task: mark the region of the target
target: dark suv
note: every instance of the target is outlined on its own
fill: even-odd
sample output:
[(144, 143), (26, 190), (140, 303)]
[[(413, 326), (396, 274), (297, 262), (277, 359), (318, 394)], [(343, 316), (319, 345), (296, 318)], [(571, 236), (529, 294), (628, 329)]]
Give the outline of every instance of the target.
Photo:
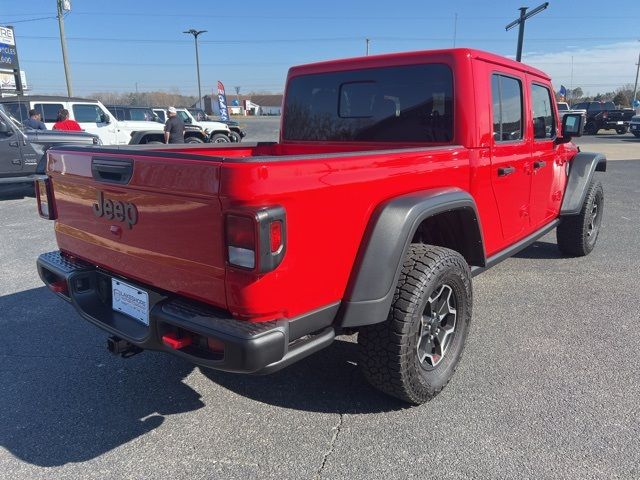
[(586, 117), (585, 134), (596, 135), (600, 129), (606, 129), (616, 130), (617, 134), (623, 134), (627, 133), (629, 127), (629, 123), (634, 114), (633, 109), (617, 109), (614, 103), (610, 101), (606, 102), (590, 101), (592, 102), (584, 102), (573, 105), (573, 110), (586, 110)]

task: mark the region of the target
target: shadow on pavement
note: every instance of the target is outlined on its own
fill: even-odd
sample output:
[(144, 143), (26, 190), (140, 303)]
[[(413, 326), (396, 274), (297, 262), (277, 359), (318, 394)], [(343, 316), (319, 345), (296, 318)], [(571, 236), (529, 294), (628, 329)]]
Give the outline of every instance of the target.
[(560, 251), (556, 243), (540, 241), (537, 241), (525, 249), (515, 255), (514, 258), (531, 259), (556, 259), (565, 258)]
[(408, 405), (378, 392), (367, 383), (357, 366), (357, 344), (338, 338), (331, 346), (276, 373), (265, 376), (251, 376), (230, 374), (202, 368), (202, 373), (213, 381), (238, 394), (270, 405), (313, 412), (348, 414), (361, 414), (383, 412), (408, 408)]
[(0, 186), (0, 201), (7, 200), (21, 199), (25, 197), (35, 197), (34, 188), (32, 184), (20, 185), (5, 184)]
[(168, 415), (192, 411), (204, 406), (199, 394), (181, 381), (194, 369), (192, 365), (168, 355), (148, 353), (126, 360), (105, 355), (104, 335), (82, 320), (71, 307), (43, 287), (0, 297), (0, 326), (3, 337), (0, 346), (0, 445), (22, 460), (41, 466), (54, 466), (89, 460), (137, 438), (160, 426)]

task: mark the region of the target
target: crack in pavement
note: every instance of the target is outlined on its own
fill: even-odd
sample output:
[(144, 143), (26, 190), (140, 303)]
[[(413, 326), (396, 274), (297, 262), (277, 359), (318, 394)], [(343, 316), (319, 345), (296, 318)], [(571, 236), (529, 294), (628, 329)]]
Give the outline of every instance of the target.
[(324, 453), (321, 465), (317, 471), (314, 478), (319, 479), (326, 464), (329, 457), (333, 452), (338, 435), (340, 434), (344, 419), (344, 414), (340, 412), (338, 421), (336, 425), (332, 427), (333, 433), (332, 437), (330, 441), (328, 450)]

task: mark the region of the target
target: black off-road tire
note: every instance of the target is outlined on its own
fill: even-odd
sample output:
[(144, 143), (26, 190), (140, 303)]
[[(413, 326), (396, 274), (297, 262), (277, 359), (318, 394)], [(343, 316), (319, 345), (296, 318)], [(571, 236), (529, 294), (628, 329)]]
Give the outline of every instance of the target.
[(200, 144), (205, 142), (201, 139), (195, 136), (190, 136), (185, 138), (185, 143), (192, 144)]
[[(450, 380), (461, 358), (470, 323), (472, 308), (472, 291), (470, 270), (464, 258), (455, 251), (445, 248), (421, 244), (411, 244), (404, 261), (390, 311), (386, 322), (364, 327), (359, 331), (358, 340), (360, 355), (360, 365), (365, 376), (372, 385), (385, 393), (412, 404), (421, 404), (431, 399), (441, 391)], [(455, 299), (456, 320), (451, 339), (438, 364), (432, 366), (420, 361), (419, 343), (423, 329), (423, 320), (430, 298), (435, 295), (441, 285), (448, 285)]]
[(628, 131), (627, 127), (623, 128), (616, 129), (616, 133), (620, 135), (623, 135), (627, 133)]
[(588, 135), (597, 135), (599, 129), (596, 126), (595, 122), (590, 121), (589, 123), (588, 121), (584, 128), (584, 133)]
[(239, 133), (234, 131), (230, 131), (229, 136), (232, 142), (236, 143), (240, 143), (242, 140), (242, 138), (240, 134)]
[(226, 143), (230, 142), (230, 140), (228, 136), (224, 134), (220, 133), (216, 133), (210, 137), (210, 143)]
[(557, 241), (560, 251), (566, 255), (573, 256), (584, 256), (589, 254), (595, 246), (599, 234), (604, 211), (604, 195), (601, 183), (592, 180), (588, 188), (583, 205), (579, 214), (562, 217), (561, 221), (556, 230)]

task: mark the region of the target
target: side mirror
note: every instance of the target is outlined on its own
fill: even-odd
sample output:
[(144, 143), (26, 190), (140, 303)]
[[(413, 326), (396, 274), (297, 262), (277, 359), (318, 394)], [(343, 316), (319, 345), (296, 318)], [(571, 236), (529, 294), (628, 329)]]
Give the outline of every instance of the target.
[(558, 138), (557, 143), (565, 143), (569, 142), (573, 138), (582, 136), (584, 128), (585, 122), (585, 118), (583, 114), (566, 114), (562, 119), (562, 136)]
[(110, 118), (107, 114), (103, 113), (100, 115), (100, 119), (101, 123), (109, 124), (111, 123), (111, 119)]

